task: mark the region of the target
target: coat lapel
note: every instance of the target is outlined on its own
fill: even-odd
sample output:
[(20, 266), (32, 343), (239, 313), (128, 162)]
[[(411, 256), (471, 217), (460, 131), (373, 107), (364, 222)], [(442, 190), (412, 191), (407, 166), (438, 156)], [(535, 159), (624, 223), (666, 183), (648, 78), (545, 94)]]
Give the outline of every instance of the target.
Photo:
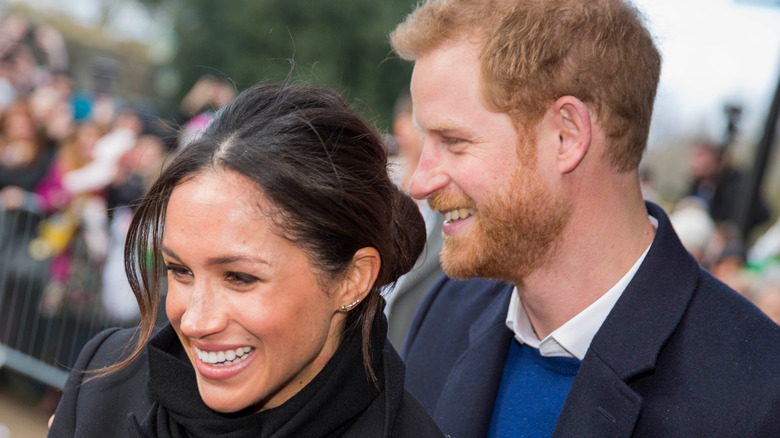
[(648, 203), (648, 212), (659, 221), (656, 236), (647, 257), (594, 338), (572, 386), (556, 426), (554, 437), (587, 436), (630, 437), (641, 412), (642, 398), (627, 383), (640, 374), (653, 372), (659, 352), (678, 325), (691, 298), (699, 276), (699, 267), (695, 260), (685, 251), (674, 232), (666, 214), (657, 206)]
[(493, 404), (503, 371), (503, 366), (512, 337), (512, 333), (505, 325), (506, 311), (512, 290), (512, 286), (502, 285), (502, 290), (496, 294), (490, 304), (474, 322), (469, 330), (469, 346), (458, 359), (447, 380), (457, 384), (447, 384), (443, 389), (434, 417), (441, 430), (459, 437), (482, 437), (488, 429), (492, 416)]
[(552, 437), (586, 436), (591, 437), (629, 437), (634, 429), (635, 423), (641, 411), (642, 399), (599, 358), (589, 353), (582, 365), (564, 405)]

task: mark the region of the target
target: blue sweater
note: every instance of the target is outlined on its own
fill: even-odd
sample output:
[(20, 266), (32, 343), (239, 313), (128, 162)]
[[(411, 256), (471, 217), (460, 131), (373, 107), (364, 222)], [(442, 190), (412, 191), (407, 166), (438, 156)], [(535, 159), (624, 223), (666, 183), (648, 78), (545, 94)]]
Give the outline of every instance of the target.
[(521, 437), (551, 437), (566, 397), (581, 363), (579, 359), (563, 357), (542, 357), (537, 349), (513, 341), (510, 348), (495, 402), (488, 438)]

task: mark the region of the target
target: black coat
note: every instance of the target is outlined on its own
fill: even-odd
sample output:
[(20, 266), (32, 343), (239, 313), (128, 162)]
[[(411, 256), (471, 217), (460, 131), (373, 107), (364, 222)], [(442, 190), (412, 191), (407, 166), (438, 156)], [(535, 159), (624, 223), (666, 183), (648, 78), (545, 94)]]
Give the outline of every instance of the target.
[[(156, 417), (158, 406), (154, 391), (150, 390), (150, 364), (149, 357), (159, 353), (147, 346), (142, 355), (129, 366), (117, 373), (83, 383), (85, 374), (78, 371), (72, 372), (65, 386), (64, 394), (57, 408), (54, 422), (48, 437), (73, 437), (86, 438), (159, 436), (153, 425), (150, 429), (147, 423)], [(381, 353), (384, 373), (384, 388), (341, 436), (355, 438), (378, 437), (426, 437), (439, 438), (443, 436), (419, 403), (403, 389), (404, 367), (396, 353), (387, 342)], [(133, 334), (133, 330), (110, 329), (99, 334), (84, 347), (75, 366), (74, 370), (87, 370), (94, 369), (116, 362)], [(164, 334), (170, 337), (172, 330), (169, 326), (156, 334), (152, 341)], [(199, 399), (196, 387), (193, 396)], [(273, 434), (274, 437), (287, 435)], [(336, 404), (340, 400), (330, 400)], [(306, 409), (319, 409), (315, 406)]]
[[(742, 297), (701, 269), (679, 242), (664, 211), (649, 203), (648, 210), (659, 222), (656, 237), (642, 265), (595, 336), (577, 374), (556, 425), (554, 437), (780, 437), (780, 328)], [(455, 281), (446, 278), (437, 283), (419, 307), (402, 353), (407, 366), (407, 388), (431, 413), (443, 432), (454, 438), (478, 438), (486, 436), (504, 364), (513, 335), (504, 323), (513, 286), (484, 280)]]

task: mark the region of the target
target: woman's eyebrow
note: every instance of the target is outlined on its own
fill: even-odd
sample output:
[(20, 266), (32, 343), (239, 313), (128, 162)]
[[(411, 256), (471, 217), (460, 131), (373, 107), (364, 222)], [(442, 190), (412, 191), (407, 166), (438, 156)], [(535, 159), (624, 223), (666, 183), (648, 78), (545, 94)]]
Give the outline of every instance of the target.
[(168, 248), (164, 246), (162, 246), (161, 249), (162, 252), (175, 259), (180, 261), (181, 259), (175, 252)]
[[(228, 264), (239, 261), (243, 261), (258, 264), (263, 264), (271, 266), (273, 264), (264, 259), (250, 256), (248, 255), (225, 255), (227, 256), (214, 257), (206, 260), (207, 265), (215, 265)], [(163, 246), (161, 249), (162, 252), (178, 261), (183, 260), (174, 251), (169, 248)]]
[(232, 256), (223, 256), (219, 257), (211, 258), (207, 260), (207, 264), (212, 265), (228, 264), (233, 262), (242, 261), (259, 264), (265, 264), (270, 266), (272, 264), (265, 260), (260, 258), (243, 255), (234, 255)]

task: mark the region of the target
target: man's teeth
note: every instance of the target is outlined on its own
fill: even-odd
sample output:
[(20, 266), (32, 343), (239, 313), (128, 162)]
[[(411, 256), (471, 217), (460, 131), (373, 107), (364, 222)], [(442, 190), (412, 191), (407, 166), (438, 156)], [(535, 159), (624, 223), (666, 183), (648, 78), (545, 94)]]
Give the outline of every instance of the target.
[(449, 223), (450, 222), (466, 218), (474, 214), (475, 214), (475, 210), (471, 208), (460, 208), (444, 212), (443, 215), (444, 221)]
[(216, 351), (207, 352), (201, 350), (196, 347), (194, 349), (199, 359), (204, 362), (216, 366), (226, 366), (236, 364), (244, 360), (253, 349), (252, 347), (247, 346), (243, 347), (240, 347), (234, 350)]

